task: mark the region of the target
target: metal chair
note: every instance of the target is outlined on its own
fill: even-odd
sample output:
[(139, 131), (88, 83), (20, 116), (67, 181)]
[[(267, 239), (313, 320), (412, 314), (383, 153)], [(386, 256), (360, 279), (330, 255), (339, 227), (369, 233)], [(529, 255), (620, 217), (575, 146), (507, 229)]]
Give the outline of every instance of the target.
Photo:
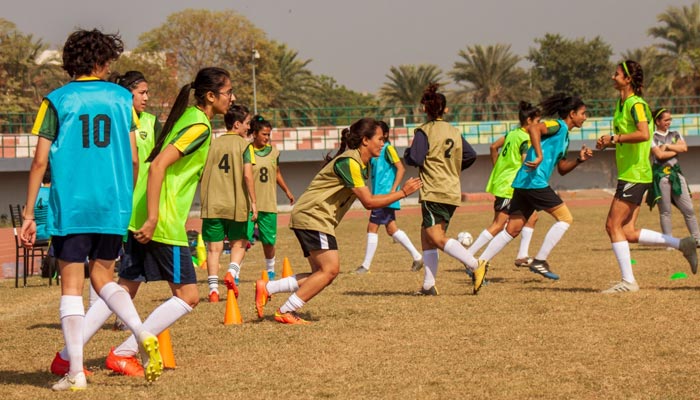
[[(36, 241), (33, 247), (30, 250), (22, 246), (19, 231), (23, 223), (22, 212), (22, 207), (19, 205), (9, 205), (15, 241), (16, 252), (15, 288), (19, 288), (19, 277), (20, 259), (22, 259), (23, 271), (23, 284), (25, 288), (27, 284), (27, 277), (30, 272), (34, 273), (35, 258), (39, 256), (43, 261), (49, 244), (48, 240), (44, 240)], [(49, 286), (52, 282), (51, 277), (49, 277)], [(31, 261), (31, 270), (30, 267), (30, 259)]]

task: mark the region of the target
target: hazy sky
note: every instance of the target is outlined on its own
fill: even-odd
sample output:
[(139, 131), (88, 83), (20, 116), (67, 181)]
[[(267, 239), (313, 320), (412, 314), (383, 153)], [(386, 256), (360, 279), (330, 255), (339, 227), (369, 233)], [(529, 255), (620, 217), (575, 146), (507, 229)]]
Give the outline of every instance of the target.
[(75, 27), (90, 28), (95, 27), (108, 31), (120, 31), (129, 50), (137, 45), (139, 35), (163, 24), (169, 14), (188, 8), (205, 8), (213, 10), (232, 9), (244, 15), (271, 38), (298, 50), (300, 59), (313, 59), (309, 66), (313, 72), (332, 76), (341, 84), (358, 91), (376, 92), (385, 80), (385, 76), (392, 65), (430, 63), (438, 65), (447, 73), (458, 59), (458, 51), (474, 44), (511, 43), (513, 53), (525, 56), (536, 39), (547, 33), (559, 33), (568, 38), (584, 37), (589, 40), (598, 34), (613, 47), (615, 62), (622, 51), (652, 44), (652, 40), (646, 33), (648, 28), (657, 25), (656, 17), (670, 6), (690, 5), (692, 0), (517, 0), (409, 0), (395, 1), (373, 0), (258, 0), (254, 1), (180, 0), (0, 0), (0, 16), (15, 23), (22, 32), (31, 33), (58, 48)]

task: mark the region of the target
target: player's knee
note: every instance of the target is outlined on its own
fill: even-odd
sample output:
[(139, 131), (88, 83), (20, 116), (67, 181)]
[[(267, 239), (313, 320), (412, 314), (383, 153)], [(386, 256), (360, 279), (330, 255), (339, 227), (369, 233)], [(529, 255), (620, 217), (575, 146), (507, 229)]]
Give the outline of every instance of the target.
[(568, 208), (566, 205), (563, 205), (552, 211), (552, 216), (554, 216), (557, 221), (564, 222), (570, 225), (571, 225), (573, 221), (573, 217)]

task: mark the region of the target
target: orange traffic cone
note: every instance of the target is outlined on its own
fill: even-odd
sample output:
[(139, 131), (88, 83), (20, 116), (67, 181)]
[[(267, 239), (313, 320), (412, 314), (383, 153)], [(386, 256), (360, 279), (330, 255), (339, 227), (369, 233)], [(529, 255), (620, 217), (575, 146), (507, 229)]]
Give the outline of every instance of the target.
[(269, 280), (269, 277), (267, 272), (266, 270), (262, 270), (261, 273), (261, 279), (266, 282), (270, 281)]
[(159, 342), (159, 346), (164, 368), (174, 369), (176, 368), (176, 364), (172, 347), (171, 336), (168, 328), (163, 331), (157, 337)]
[(294, 275), (289, 261), (287, 257), (284, 257), (283, 261), (283, 265), (282, 276), (284, 278), (289, 277)]
[(224, 325), (241, 324), (243, 323), (239, 307), (236, 300), (235, 293), (233, 289), (227, 289), (227, 297), (225, 313), (224, 320)]

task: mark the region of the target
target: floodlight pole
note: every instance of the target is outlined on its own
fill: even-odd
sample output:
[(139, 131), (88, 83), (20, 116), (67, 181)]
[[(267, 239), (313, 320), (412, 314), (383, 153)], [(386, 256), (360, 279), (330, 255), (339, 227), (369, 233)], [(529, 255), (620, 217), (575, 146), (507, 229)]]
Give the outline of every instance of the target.
[(260, 58), (260, 54), (254, 47), (252, 50), (252, 71), (253, 85), (253, 89), (254, 115), (257, 115), (257, 104), (256, 81), (256, 60)]

